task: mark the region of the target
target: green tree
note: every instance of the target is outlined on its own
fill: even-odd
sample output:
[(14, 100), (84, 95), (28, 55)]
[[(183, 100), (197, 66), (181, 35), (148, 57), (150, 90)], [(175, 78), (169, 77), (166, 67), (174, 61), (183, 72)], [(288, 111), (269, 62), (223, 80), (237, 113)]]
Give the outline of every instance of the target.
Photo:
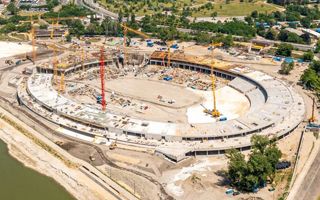
[(251, 138), (251, 142), (254, 147), (254, 150), (262, 154), (264, 154), (264, 151), (269, 144), (270, 143), (269, 138), (265, 137), (262, 137), (258, 135), (253, 135)]
[(309, 52), (305, 52), (302, 57), (303, 60), (306, 61), (312, 61), (314, 57), (314, 53), (311, 51), (307, 51)]
[(123, 13), (121, 8), (118, 14), (118, 21), (121, 23), (123, 20)]
[(274, 139), (270, 140), (267, 136), (254, 135), (251, 139), (252, 149), (247, 162), (245, 159), (245, 156), (239, 151), (234, 149), (227, 151), (226, 155), (229, 160), (228, 165), (227, 177), (233, 186), (240, 190), (251, 191), (257, 187), (265, 183), (269, 180), (273, 182), (276, 169), (275, 167), (282, 155), (281, 151), (277, 147)]
[(278, 47), (276, 51), (276, 55), (285, 56), (291, 56), (292, 50), (293, 50), (293, 46), (291, 44), (281, 43)]
[(266, 34), (265, 38), (271, 40), (275, 40), (277, 38), (277, 34), (275, 30), (271, 29), (270, 28)]
[[(320, 40), (318, 40), (316, 44), (315, 51), (313, 52), (317, 53), (320, 52)], [(0, 24), (1, 24), (1, 23), (0, 22)]]
[(18, 12), (18, 8), (16, 7), (14, 2), (10, 2), (7, 7), (7, 9), (6, 7), (7, 11), (11, 13), (12, 15), (16, 15)]
[(258, 13), (255, 9), (251, 14), (251, 17), (256, 18), (258, 17)]
[(291, 70), (292, 71), (294, 67), (294, 62), (289, 63), (285, 62), (284, 61), (281, 65), (281, 67), (279, 71), (280, 74), (286, 75), (290, 74)]
[(306, 28), (310, 28), (311, 24), (311, 20), (312, 21), (309, 17), (306, 17), (302, 18), (300, 22), (302, 26)]
[(69, 33), (66, 37), (66, 41), (69, 42), (73, 41), (72, 40), (72, 38), (70, 34)]
[(233, 149), (226, 153), (226, 157), (229, 159), (228, 166), (228, 171), (227, 176), (231, 183), (233, 185), (237, 187), (241, 187), (245, 181), (246, 173), (247, 175), (247, 162), (245, 161), (245, 157), (240, 151)]
[(320, 89), (320, 79), (317, 73), (313, 68), (309, 66), (309, 68), (305, 70), (300, 79), (302, 83), (303, 83), (306, 88), (319, 91)]

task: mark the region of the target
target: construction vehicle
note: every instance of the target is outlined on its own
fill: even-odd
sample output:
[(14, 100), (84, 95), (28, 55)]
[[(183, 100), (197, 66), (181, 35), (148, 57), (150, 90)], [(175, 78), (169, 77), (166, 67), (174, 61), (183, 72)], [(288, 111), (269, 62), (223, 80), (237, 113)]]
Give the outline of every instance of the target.
[(146, 41), (147, 43), (147, 47), (153, 47), (154, 46), (154, 42), (152, 40), (148, 40)]
[(15, 63), (11, 60), (5, 60), (5, 64), (11, 65)]
[(99, 104), (103, 103), (102, 102), (102, 96), (100, 95), (99, 94), (96, 98), (96, 102)]
[(223, 45), (223, 43), (221, 42), (214, 42), (211, 44), (212, 45), (208, 47), (208, 50), (212, 50), (217, 47), (222, 47)]
[(109, 149), (112, 150), (114, 150), (117, 146), (117, 140), (113, 141), (109, 146)]
[(176, 49), (180, 48), (179, 47), (177, 43), (175, 44), (173, 44), (169, 47), (175, 49)]

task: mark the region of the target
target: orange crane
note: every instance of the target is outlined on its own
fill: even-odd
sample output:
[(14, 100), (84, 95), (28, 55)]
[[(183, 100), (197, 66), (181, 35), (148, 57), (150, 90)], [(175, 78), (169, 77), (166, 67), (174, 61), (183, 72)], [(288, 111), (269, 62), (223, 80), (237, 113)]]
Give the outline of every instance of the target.
[(53, 39), (54, 35), (54, 21), (52, 21), (52, 26), (51, 24), (52, 28), (50, 36), (50, 39)]
[(308, 121), (310, 122), (308, 123), (312, 123), (316, 121), (315, 114), (315, 98), (313, 98), (312, 113), (312, 114)]
[[(60, 81), (59, 92), (64, 93), (65, 91), (65, 75), (64, 70), (62, 71), (60, 71)], [(59, 63), (58, 65), (57, 63), (57, 68), (64, 69), (68, 66), (67, 65), (66, 63)]]
[(141, 36), (145, 39), (151, 38), (150, 37), (150, 36), (142, 32), (131, 28), (127, 26), (126, 25), (125, 23), (121, 23), (120, 25), (123, 29), (124, 36), (122, 37), (124, 38), (123, 42), (124, 58), (124, 62), (122, 63), (125, 63), (126, 59), (126, 53), (127, 55), (126, 48), (126, 41), (127, 43), (126, 39), (127, 33), (129, 31)]
[(171, 57), (169, 56), (171, 56), (171, 52), (170, 51), (171, 47), (174, 42), (175, 41), (168, 41), (166, 42), (167, 46), (167, 50), (168, 54), (167, 53), (168, 58), (167, 56), (168, 63), (167, 61), (167, 66), (170, 67), (170, 61)]
[(57, 68), (58, 62), (56, 52), (57, 52), (56, 47), (57, 46), (53, 46), (53, 54), (54, 52), (53, 59), (53, 64), (52, 62), (53, 66), (54, 74), (53, 80), (54, 78), (54, 83), (57, 84), (58, 77)]
[[(213, 101), (213, 108), (211, 112), (211, 115), (214, 117), (220, 117), (221, 113), (218, 111), (216, 103), (216, 86), (215, 82), (214, 67), (215, 62), (213, 60), (210, 64), (211, 70), (211, 79), (212, 85)], [(218, 43), (214, 43), (214, 42), (212, 43), (213, 47), (217, 47), (216, 46), (220, 47), (224, 44), (222, 42)], [(214, 52), (212, 48), (212, 58), (214, 58)]]
[(212, 85), (213, 101), (213, 110), (211, 111), (211, 115), (214, 117), (220, 117), (221, 114), (220, 113), (217, 109), (216, 100), (216, 89), (215, 82), (214, 67), (214, 63), (215, 62), (211, 63), (211, 77)]

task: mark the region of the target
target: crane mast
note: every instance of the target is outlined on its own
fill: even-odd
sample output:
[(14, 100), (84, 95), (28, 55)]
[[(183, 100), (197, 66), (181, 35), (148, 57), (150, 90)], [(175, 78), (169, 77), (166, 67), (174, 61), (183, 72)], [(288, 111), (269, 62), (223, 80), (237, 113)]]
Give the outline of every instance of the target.
[(216, 93), (215, 78), (213, 70), (214, 72), (213, 62), (211, 65), (211, 77), (212, 85), (213, 101), (213, 108), (212, 113), (211, 113), (213, 117), (220, 117), (221, 114), (220, 113), (217, 109), (216, 102)]
[(104, 49), (105, 48), (101, 47), (100, 54), (100, 71), (101, 87), (101, 102), (102, 110), (105, 111), (106, 109), (105, 91), (105, 90), (104, 86), (105, 88), (104, 76), (105, 72), (104, 71)]
[(312, 114), (310, 118), (309, 119), (309, 123), (312, 123), (316, 121), (315, 114), (315, 98), (313, 98), (312, 110)]

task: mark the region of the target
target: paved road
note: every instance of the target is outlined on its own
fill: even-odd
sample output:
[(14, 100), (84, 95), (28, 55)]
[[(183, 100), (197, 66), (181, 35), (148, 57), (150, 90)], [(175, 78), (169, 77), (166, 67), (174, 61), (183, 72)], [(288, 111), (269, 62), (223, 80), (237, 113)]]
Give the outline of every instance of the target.
[(304, 180), (301, 185), (301, 186), (295, 196), (294, 200), (316, 200), (320, 195), (320, 150), (319, 150), (316, 157), (309, 170)]
[(114, 13), (103, 8), (99, 6), (99, 4), (93, 2), (93, 0), (76, 0), (76, 4), (81, 5), (89, 9), (97, 14), (98, 14), (111, 17), (111, 19), (116, 20), (118, 20), (118, 14)]

